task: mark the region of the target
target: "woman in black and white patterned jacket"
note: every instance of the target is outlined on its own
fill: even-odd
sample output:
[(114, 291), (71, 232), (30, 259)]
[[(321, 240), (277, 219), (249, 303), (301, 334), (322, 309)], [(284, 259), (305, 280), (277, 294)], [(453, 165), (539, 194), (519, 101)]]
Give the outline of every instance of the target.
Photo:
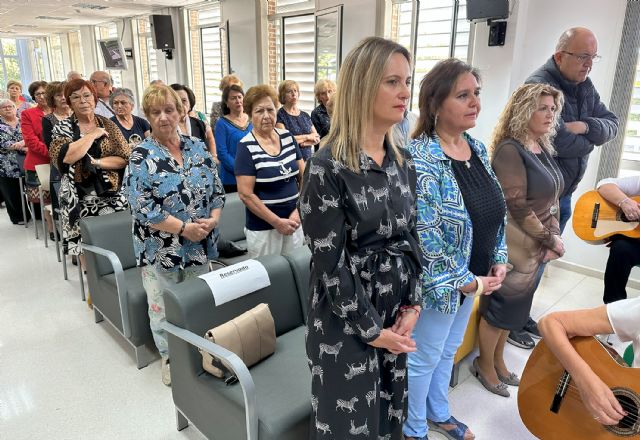
[(410, 94), (410, 55), (401, 45), (372, 36), (364, 40), (347, 56), (340, 72), (332, 127), (321, 149), (307, 163), (299, 206), (307, 243), (312, 252), (311, 292), (306, 347), (312, 374), (312, 398), (314, 421), (311, 438), (372, 438), (399, 439), (406, 406), (406, 353), (416, 349), (411, 333), (420, 312), (420, 292), (416, 287), (420, 266), (415, 229), (415, 194), (416, 176), (411, 156), (388, 141), (387, 131), (402, 119)]

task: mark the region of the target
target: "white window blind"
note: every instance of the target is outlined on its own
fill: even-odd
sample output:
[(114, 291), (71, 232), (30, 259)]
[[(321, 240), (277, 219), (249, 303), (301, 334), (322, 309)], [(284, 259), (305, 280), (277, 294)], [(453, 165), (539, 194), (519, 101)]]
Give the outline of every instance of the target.
[(623, 146), (623, 160), (627, 160), (640, 161), (640, 52), (636, 67), (636, 71), (631, 101), (629, 110), (625, 136)]
[(192, 86), (196, 99), (196, 109), (208, 113), (213, 103), (221, 100), (221, 92), (219, 88), (219, 84), (226, 71), (223, 60), (225, 59), (224, 52), (227, 48), (222, 45), (220, 30), (220, 24), (221, 18), (220, 7), (217, 2), (213, 7), (189, 11), (189, 23), (191, 43), (192, 79)]
[[(453, 0), (420, 0), (413, 3), (411, 1), (394, 3), (391, 12), (391, 39), (411, 50), (414, 62), (414, 80), (412, 102), (412, 110), (417, 111), (419, 88), (419, 84), (423, 77), (439, 61), (453, 56), (468, 62), (468, 49), (470, 24), (466, 19), (466, 0), (461, 0), (457, 3)], [(416, 34), (415, 48), (411, 39), (414, 27)], [(454, 30), (454, 19), (457, 11), (457, 17)], [(452, 46), (452, 36), (455, 30), (455, 36)], [(414, 3), (417, 8), (414, 12)]]
[(82, 43), (80, 33), (79, 31), (73, 31), (68, 33), (69, 50), (70, 54), (71, 64), (71, 70), (74, 70), (86, 74), (84, 71), (84, 57), (82, 47)]
[(61, 39), (59, 34), (52, 34), (49, 38), (49, 60), (52, 77), (53, 81), (62, 81), (66, 80), (66, 74), (64, 70), (62, 47), (61, 46)]
[(147, 88), (152, 80), (159, 79), (157, 55), (156, 51), (153, 47), (153, 43), (151, 35), (150, 24), (148, 19), (140, 18), (142, 19), (137, 19), (137, 29), (138, 35), (137, 42), (139, 57), (140, 58), (135, 60), (139, 77), (139, 80), (142, 85), (143, 90)]
[(300, 88), (299, 107), (303, 110), (309, 112), (313, 110), (314, 102), (314, 94), (313, 94), (315, 74), (315, 18), (313, 14), (288, 17), (284, 17), (284, 71), (283, 76), (285, 80), (293, 80), (297, 82)]

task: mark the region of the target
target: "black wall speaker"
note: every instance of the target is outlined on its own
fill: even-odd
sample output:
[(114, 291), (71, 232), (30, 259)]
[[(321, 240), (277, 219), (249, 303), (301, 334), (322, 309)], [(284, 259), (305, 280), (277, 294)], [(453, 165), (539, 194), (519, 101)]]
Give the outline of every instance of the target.
[(150, 15), (150, 22), (153, 44), (154, 49), (175, 49), (171, 17), (170, 15)]

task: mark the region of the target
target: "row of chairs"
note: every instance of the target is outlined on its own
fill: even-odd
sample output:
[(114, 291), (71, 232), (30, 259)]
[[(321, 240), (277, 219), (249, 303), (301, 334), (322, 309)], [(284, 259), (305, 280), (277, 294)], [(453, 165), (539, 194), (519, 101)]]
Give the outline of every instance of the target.
[[(291, 255), (258, 258), (267, 270), (271, 281), (270, 286), (218, 307), (205, 283), (200, 279), (191, 280), (165, 292), (166, 329), (169, 334), (169, 345), (172, 356), (172, 390), (178, 430), (184, 429), (190, 422), (210, 439), (245, 438), (249, 440), (294, 439), (306, 436), (312, 419), (309, 392), (311, 379), (304, 352), (304, 329), (306, 324), (310, 254), (306, 246)], [(146, 295), (134, 256), (130, 213), (123, 212), (104, 216), (87, 218), (81, 221), (82, 243), (88, 272), (87, 277), (94, 304), (95, 322), (108, 321), (134, 349), (137, 367), (142, 368), (158, 357), (149, 327)], [(206, 330), (237, 316), (261, 302), (268, 302), (276, 325), (277, 353), (249, 370), (236, 355), (202, 337)], [(244, 245), (244, 206), (236, 194), (228, 194), (220, 224), (221, 238)], [(239, 380), (238, 386), (228, 386), (204, 372), (198, 349), (209, 352), (229, 368)], [(456, 354), (451, 386), (455, 386), (461, 360), (476, 348), (478, 318), (477, 301), (462, 345)], [(229, 265), (245, 257), (220, 262)]]

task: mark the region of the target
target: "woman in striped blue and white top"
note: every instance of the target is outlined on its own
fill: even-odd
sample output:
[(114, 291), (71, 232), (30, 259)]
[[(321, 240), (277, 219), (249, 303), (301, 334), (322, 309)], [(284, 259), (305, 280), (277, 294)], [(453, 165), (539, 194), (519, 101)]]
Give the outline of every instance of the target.
[(247, 238), (247, 249), (250, 257), (285, 253), (303, 245), (303, 235), (299, 213), (296, 207), (302, 183), (304, 163), (300, 149), (292, 134), (286, 130), (275, 128), (277, 95), (274, 89), (266, 84), (249, 88), (244, 98), (244, 110), (252, 118), (253, 130), (240, 140), (237, 149), (235, 163), (235, 172), (239, 195), (246, 207), (245, 234)]

